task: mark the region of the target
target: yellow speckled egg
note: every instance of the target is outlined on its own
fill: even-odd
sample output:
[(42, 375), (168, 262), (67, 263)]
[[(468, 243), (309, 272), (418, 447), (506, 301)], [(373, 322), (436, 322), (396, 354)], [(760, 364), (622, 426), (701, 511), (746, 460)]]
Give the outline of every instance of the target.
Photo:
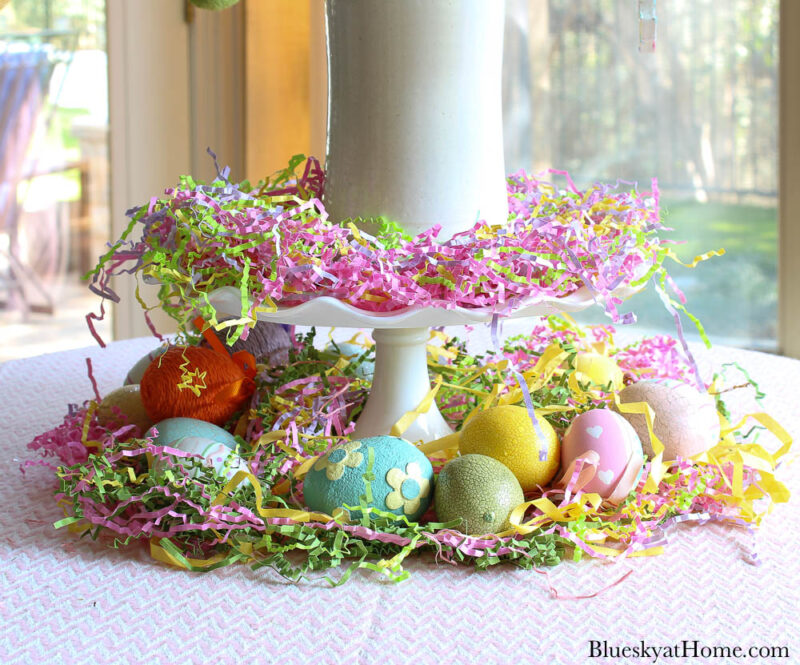
[(623, 386), (623, 373), (615, 361), (610, 357), (594, 352), (586, 352), (577, 354), (575, 362), (575, 369), (598, 386), (606, 386), (610, 385), (612, 391), (619, 391)]
[(526, 409), (518, 406), (505, 405), (492, 408), (479, 412), (467, 422), (460, 434), (459, 447), (461, 455), (474, 454), (485, 455), (501, 462), (510, 469), (519, 482), (524, 491), (533, 490), (537, 485), (546, 486), (558, 470), (560, 458), (559, 442), (556, 433), (552, 427), (544, 418), (537, 414), (536, 419), (545, 438), (544, 442), (547, 453), (546, 459), (540, 460), (541, 441)]
[[(620, 403), (645, 402), (651, 407), (655, 415), (654, 432), (664, 446), (664, 460), (673, 460), (679, 456), (685, 458), (701, 453), (718, 443), (720, 436), (720, 424), (713, 396), (699, 391), (694, 387), (683, 382), (667, 379), (641, 381), (628, 386), (618, 394)], [(622, 412), (623, 416), (631, 423), (640, 438), (644, 452), (649, 458), (654, 454), (644, 415), (630, 414)]]

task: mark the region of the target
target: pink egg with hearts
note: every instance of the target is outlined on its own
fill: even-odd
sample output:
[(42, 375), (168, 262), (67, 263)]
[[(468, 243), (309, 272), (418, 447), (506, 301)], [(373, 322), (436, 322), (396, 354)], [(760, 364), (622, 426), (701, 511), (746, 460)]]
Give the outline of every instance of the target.
[(608, 409), (596, 409), (582, 413), (575, 417), (563, 436), (561, 452), (562, 472), (566, 475), (561, 479), (565, 485), (569, 480), (568, 475), (574, 461), (592, 450), (596, 453), (596, 470), (593, 477), (582, 487), (582, 491), (598, 493), (603, 498), (615, 497), (621, 500), (634, 486), (644, 462), (641, 442), (635, 430), (626, 419), (619, 414)]

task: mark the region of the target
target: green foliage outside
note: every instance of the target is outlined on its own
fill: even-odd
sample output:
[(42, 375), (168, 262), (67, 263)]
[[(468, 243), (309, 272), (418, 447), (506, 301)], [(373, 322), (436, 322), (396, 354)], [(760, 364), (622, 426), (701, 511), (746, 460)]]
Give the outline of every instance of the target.
[[(714, 343), (742, 343), (766, 350), (774, 350), (777, 333), (776, 309), (777, 305), (777, 257), (778, 213), (776, 206), (766, 206), (719, 203), (700, 203), (689, 200), (662, 200), (662, 211), (665, 224), (675, 230), (665, 237), (687, 241), (674, 249), (685, 263), (710, 250), (724, 248), (727, 253), (721, 257), (714, 257), (690, 269), (668, 262), (668, 270), (686, 296), (688, 310), (698, 316)], [(649, 286), (646, 291), (632, 298), (623, 305), (621, 311), (635, 311), (638, 316), (638, 328), (674, 332), (674, 324), (654, 290)], [(606, 322), (601, 313), (590, 310), (578, 316), (581, 321)], [(684, 318), (683, 322), (688, 338), (697, 337), (694, 326)]]
[(105, 0), (13, 0), (0, 13), (0, 35), (4, 32), (24, 32), (44, 30), (77, 30), (80, 34), (79, 47), (105, 50)]

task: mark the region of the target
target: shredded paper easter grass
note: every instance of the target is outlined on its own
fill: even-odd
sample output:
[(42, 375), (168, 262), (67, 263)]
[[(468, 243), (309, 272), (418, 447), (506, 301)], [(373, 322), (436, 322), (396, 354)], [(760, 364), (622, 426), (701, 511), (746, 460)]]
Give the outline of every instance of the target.
[[(29, 446), (51, 461), (59, 482), (56, 497), (66, 516), (56, 524), (89, 538), (103, 538), (116, 547), (144, 540), (157, 560), (191, 570), (209, 570), (239, 562), (272, 569), (290, 580), (324, 578), (332, 584), (344, 583), (358, 568), (373, 571), (399, 582), (407, 577), (403, 560), (415, 553), (429, 551), (437, 561), (485, 568), (502, 563), (540, 570), (566, 559), (595, 558), (610, 560), (661, 553), (674, 526), (683, 523), (723, 522), (742, 531), (747, 541), (774, 504), (788, 500), (788, 492), (774, 473), (792, 443), (783, 428), (763, 412), (731, 424), (722, 398), (729, 383), (760, 396), (758, 389), (739, 369), (728, 367), (708, 388), (718, 395), (718, 409), (723, 426), (719, 445), (693, 459), (648, 463), (633, 492), (617, 507), (605, 505), (598, 495), (549, 489), (534, 493), (512, 512), (509, 531), (481, 536), (464, 536), (457, 522), (439, 523), (430, 511), (417, 523), (369, 508), (358, 521), (307, 511), (302, 497), (302, 477), (317, 457), (347, 436), (368, 392), (368, 382), (358, 376), (358, 364), (369, 360), (369, 351), (344, 363), (315, 347), (313, 332), (298, 339), (285, 368), (261, 368), (251, 406), (228, 425), (237, 435), (237, 454), (246, 461), (246, 469), (214, 469), (196, 455), (155, 444), (130, 424), (111, 431), (97, 422), (95, 401), (71, 407), (60, 426), (37, 437)], [(683, 380), (691, 373), (675, 339), (657, 336), (628, 347), (616, 347), (612, 326), (581, 329), (568, 319), (552, 317), (526, 335), (506, 340), (500, 354), (468, 355), (464, 342), (432, 332), (428, 369), (439, 388), (435, 396), (438, 406), (456, 428), (475, 409), (523, 401), (518, 382), (508, 370), (511, 365), (527, 380), (531, 402), (560, 433), (577, 413), (611, 404), (614, 395), (574, 370), (578, 353), (599, 352), (613, 357), (629, 381), (653, 376)], [(772, 453), (758, 441), (766, 429), (779, 440), (779, 449)], [(430, 455), (438, 471), (455, 451), (446, 449)], [(541, 375), (542, 359), (559, 358)]]
[[(597, 184), (581, 191), (565, 172), (552, 171), (539, 178), (520, 171), (507, 179), (509, 218), (504, 226), (489, 226), (483, 221), (447, 240), (439, 240), (437, 225), (411, 239), (395, 222), (386, 219), (329, 221), (323, 203), (324, 173), (316, 159), (297, 156), (284, 171), (258, 185), (230, 182), (224, 170), (213, 184), (201, 184), (188, 177), (147, 204), (129, 211), (129, 226), (90, 274), (92, 290), (108, 300), (120, 300), (110, 286), (110, 277), (127, 272), (161, 285), (158, 306), (166, 310), (184, 330), (197, 312), (214, 325), (219, 323), (208, 296), (221, 287), (233, 287), (241, 292), (241, 317), (230, 325), (232, 339), (238, 338), (259, 313), (293, 306), (321, 296), (329, 296), (368, 312), (395, 312), (418, 307), (483, 309), (505, 315), (522, 305), (562, 297), (585, 288), (615, 322), (633, 322), (634, 314), (618, 312), (619, 298), (614, 295), (620, 288), (638, 289), (653, 279), (672, 311), (682, 309), (682, 297), (667, 276), (663, 263), (667, 257), (678, 261), (669, 241), (662, 238), (656, 181), (649, 191), (640, 191), (631, 183)], [(716, 254), (718, 250), (696, 258), (690, 265)], [(363, 222), (378, 233), (366, 233)]]
[[(510, 513), (508, 531), (480, 536), (464, 535), (460, 522), (440, 523), (431, 509), (416, 522), (360, 504), (357, 521), (307, 510), (303, 496), (304, 475), (329, 448), (348, 439), (369, 392), (371, 374), (361, 366), (374, 360), (369, 344), (355, 357), (318, 350), (313, 331), (297, 339), (285, 366), (258, 366), (256, 389), (248, 404), (225, 425), (236, 437), (237, 447), (224, 466), (212, 467), (203, 457), (162, 445), (132, 424), (101, 425), (97, 412), (99, 399), (70, 407), (61, 425), (35, 438), (28, 446), (43, 457), (26, 465), (50, 465), (58, 478), (57, 500), (65, 515), (55, 526), (120, 547), (146, 541), (154, 558), (192, 571), (209, 570), (239, 562), (272, 569), (290, 580), (321, 578), (339, 585), (361, 568), (400, 582), (409, 575), (402, 564), (412, 554), (428, 551), (437, 562), (487, 568), (502, 562), (543, 571), (563, 560), (586, 557), (613, 560), (661, 553), (676, 524), (722, 522), (742, 531), (748, 541), (773, 505), (788, 500), (788, 492), (775, 474), (792, 441), (778, 423), (760, 410), (734, 423), (723, 398), (733, 388), (761, 393), (741, 367), (726, 367), (708, 383), (703, 381), (680, 331), (685, 299), (667, 274), (663, 261), (678, 258), (661, 232), (656, 182), (647, 193), (626, 182), (578, 189), (565, 172), (553, 172), (538, 178), (521, 172), (508, 177), (509, 220), (505, 226), (476, 225), (442, 242), (436, 226), (413, 238), (388, 219), (329, 221), (322, 202), (325, 176), (317, 160), (296, 157), (285, 171), (257, 185), (230, 182), (224, 169), (210, 185), (184, 177), (175, 188), (128, 212), (130, 225), (88, 276), (91, 289), (104, 299), (119, 301), (109, 282), (123, 272), (160, 285), (158, 304), (178, 322), (181, 342), (201, 342), (191, 323), (199, 316), (218, 330), (227, 330), (229, 344), (246, 337), (259, 312), (289, 307), (327, 295), (374, 314), (423, 307), (483, 309), (494, 314), (495, 351), (482, 355), (469, 354), (466, 343), (433, 330), (429, 346), (430, 395), (455, 431), (480, 410), (500, 405), (519, 405), (544, 416), (560, 436), (580, 412), (619, 404), (612, 384), (598, 385), (576, 368), (579, 354), (594, 353), (612, 358), (629, 383), (653, 377), (692, 383), (715, 395), (722, 432), (716, 446), (691, 459), (664, 460), (648, 404), (631, 405), (648, 418), (655, 452), (624, 501), (614, 506), (570, 483), (560, 489), (540, 488)], [(660, 335), (623, 348), (615, 344), (611, 325), (582, 329), (567, 317), (552, 317), (501, 344), (496, 334), (496, 320), (520, 306), (586, 289), (615, 323), (631, 323), (635, 315), (619, 311), (621, 287), (632, 291), (652, 282), (677, 324), (678, 339)], [(221, 322), (209, 296), (221, 287), (234, 287), (241, 295), (240, 316)], [(437, 474), (457, 452), (450, 440), (422, 444)], [(401, 435), (424, 406), (400, 418), (391, 433)], [(695, 258), (688, 266), (724, 252), (720, 249)]]

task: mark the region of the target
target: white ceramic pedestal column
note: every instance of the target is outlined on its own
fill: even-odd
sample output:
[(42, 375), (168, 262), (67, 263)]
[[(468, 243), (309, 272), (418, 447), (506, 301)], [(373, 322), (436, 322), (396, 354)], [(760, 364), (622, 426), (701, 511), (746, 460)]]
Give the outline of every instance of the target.
[(480, 217), (493, 224), (504, 224), (508, 215), (502, 132), (502, 66), (504, 15), (504, 0), (327, 0), (329, 94), (327, 176), (324, 202), (332, 220), (383, 216), (400, 224), (411, 236), (440, 223), (440, 241), (471, 227)]
[[(368, 400), (358, 420), (353, 438), (361, 438), (382, 434), (388, 434), (391, 428), (402, 415), (417, 408), (430, 390), (427, 362), (426, 345), (429, 339), (428, 328), (376, 329), (373, 334), (376, 344), (376, 363), (373, 383)], [(431, 441), (453, 432), (433, 402), (426, 413), (421, 414), (401, 436), (411, 441)]]

